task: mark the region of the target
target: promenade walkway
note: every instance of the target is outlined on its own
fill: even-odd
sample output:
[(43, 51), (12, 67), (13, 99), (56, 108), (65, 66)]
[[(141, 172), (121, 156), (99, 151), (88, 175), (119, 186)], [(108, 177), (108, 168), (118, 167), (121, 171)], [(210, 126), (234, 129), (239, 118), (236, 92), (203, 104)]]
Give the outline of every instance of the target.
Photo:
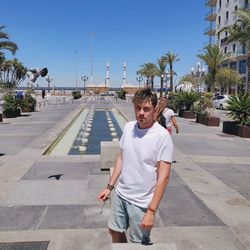
[[(180, 134), (172, 136), (176, 147), (174, 157), (177, 162), (173, 164), (170, 182), (157, 214), (155, 227), (152, 231), (152, 239), (155, 245), (148, 247), (136, 246), (128, 244), (111, 244), (106, 227), (109, 214), (109, 202), (103, 205), (98, 202), (96, 198), (101, 189), (106, 185), (109, 178), (109, 172), (100, 171), (100, 155), (78, 156), (58, 156), (42, 155), (45, 151), (69, 123), (82, 107), (112, 108), (117, 107), (128, 120), (134, 120), (133, 106), (130, 102), (120, 101), (116, 103), (108, 100), (103, 102), (93, 99), (87, 101), (79, 100), (73, 103), (69, 100), (62, 102), (56, 102), (54, 98), (49, 105), (27, 116), (4, 120), (0, 125), (0, 173), (0, 249), (13, 249), (14, 245), (23, 243), (29, 249), (70, 250), (91, 249), (178, 249), (182, 250), (191, 249), (222, 250), (250, 249), (250, 140), (222, 134), (222, 127), (208, 127), (179, 117)], [(48, 176), (61, 174), (61, 178), (57, 180)]]

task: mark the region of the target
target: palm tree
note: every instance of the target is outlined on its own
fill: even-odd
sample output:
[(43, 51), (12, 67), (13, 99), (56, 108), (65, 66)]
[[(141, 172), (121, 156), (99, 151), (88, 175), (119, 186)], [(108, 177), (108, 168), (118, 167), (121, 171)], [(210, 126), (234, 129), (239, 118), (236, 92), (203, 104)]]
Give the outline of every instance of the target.
[(237, 15), (239, 19), (232, 25), (226, 28), (223, 30), (227, 29), (229, 32), (229, 36), (227, 42), (228, 43), (235, 41), (239, 42), (241, 44), (246, 47), (247, 47), (248, 51), (247, 60), (248, 73), (247, 75), (248, 77), (246, 81), (245, 89), (245, 93), (249, 92), (248, 91), (248, 87), (250, 78), (250, 31), (250, 10), (245, 10), (241, 9), (236, 12)]
[(147, 78), (147, 87), (149, 87), (149, 84), (152, 90), (154, 86), (154, 77), (157, 75), (158, 71), (157, 66), (153, 63), (146, 63), (142, 65), (141, 64), (141, 69), (137, 71), (137, 74), (144, 76)]
[[(3, 50), (7, 50), (11, 51), (13, 55), (14, 55), (16, 51), (18, 48), (18, 46), (13, 42), (9, 41), (9, 35), (2, 30), (6, 27), (4, 26), (0, 26), (0, 51)], [(1, 57), (4, 55), (2, 54), (4, 53), (0, 52), (1, 53)]]
[(170, 92), (174, 91), (173, 90), (173, 76), (176, 75), (176, 74), (173, 69), (173, 64), (181, 59), (178, 58), (178, 55), (170, 52), (168, 51), (165, 56), (166, 60), (169, 65), (170, 82)]
[(19, 62), (16, 58), (12, 60), (5, 60), (0, 66), (0, 87), (2, 87), (7, 89), (11, 89), (15, 88), (25, 77), (27, 72), (26, 66), (25, 68), (21, 62)]
[(167, 61), (165, 57), (163, 55), (161, 58), (157, 60), (158, 66), (158, 75), (160, 78), (160, 98), (162, 95), (164, 82), (164, 78), (166, 75), (166, 71)]
[(216, 75), (218, 71), (221, 64), (228, 59), (228, 54), (224, 54), (220, 49), (219, 46), (214, 44), (215, 45), (208, 45), (205, 49), (205, 54), (201, 54), (197, 55), (197, 57), (203, 60), (207, 65), (209, 69), (209, 72), (206, 78), (205, 82), (207, 83), (208, 91), (212, 91), (211, 90), (215, 85), (216, 79)]

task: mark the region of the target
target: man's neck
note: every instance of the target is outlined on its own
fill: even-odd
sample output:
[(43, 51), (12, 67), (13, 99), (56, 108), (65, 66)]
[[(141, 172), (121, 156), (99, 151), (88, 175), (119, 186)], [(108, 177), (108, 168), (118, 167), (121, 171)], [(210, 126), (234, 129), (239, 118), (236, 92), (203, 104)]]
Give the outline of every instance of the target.
[(141, 127), (139, 123), (140, 122), (137, 122), (138, 128), (141, 129), (148, 129), (152, 127), (154, 125), (155, 121), (154, 120), (151, 124), (144, 126), (146, 127)]

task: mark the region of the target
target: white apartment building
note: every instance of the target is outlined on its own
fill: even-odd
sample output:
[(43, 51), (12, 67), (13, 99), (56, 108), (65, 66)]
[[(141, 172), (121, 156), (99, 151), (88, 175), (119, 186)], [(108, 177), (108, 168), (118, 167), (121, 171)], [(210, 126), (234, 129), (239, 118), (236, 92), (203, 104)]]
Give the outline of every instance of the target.
[[(230, 53), (230, 59), (221, 66), (228, 67), (235, 70), (239, 72), (245, 83), (242, 89), (245, 89), (247, 82), (248, 77), (247, 76), (248, 72), (247, 67), (247, 49), (243, 46), (237, 42), (226, 44), (228, 33), (227, 31), (219, 32), (223, 28), (232, 25), (236, 21), (236, 17), (235, 12), (239, 9), (250, 9), (250, 0), (205, 0), (206, 6), (210, 9), (205, 18), (209, 23), (209, 24), (205, 31), (205, 35), (208, 35), (209, 39), (208, 44), (218, 44), (221, 50), (225, 53)], [(248, 84), (248, 90), (250, 87)]]

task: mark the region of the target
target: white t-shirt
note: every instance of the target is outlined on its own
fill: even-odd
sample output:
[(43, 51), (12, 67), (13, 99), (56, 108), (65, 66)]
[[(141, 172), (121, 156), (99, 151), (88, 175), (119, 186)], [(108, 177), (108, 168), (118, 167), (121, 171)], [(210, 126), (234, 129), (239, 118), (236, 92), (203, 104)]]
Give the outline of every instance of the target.
[(117, 194), (126, 200), (140, 207), (147, 208), (152, 199), (157, 181), (157, 165), (160, 160), (172, 163), (173, 145), (172, 138), (158, 122), (155, 122), (151, 128), (147, 129), (139, 129), (137, 121), (127, 122), (124, 128), (123, 134), (120, 141), (120, 146), (122, 150), (122, 159), (123, 159), (121, 175), (116, 190)]
[(166, 122), (166, 127), (171, 127), (171, 119), (174, 115), (175, 117), (174, 111), (172, 109), (166, 108), (162, 113), (165, 118)]

